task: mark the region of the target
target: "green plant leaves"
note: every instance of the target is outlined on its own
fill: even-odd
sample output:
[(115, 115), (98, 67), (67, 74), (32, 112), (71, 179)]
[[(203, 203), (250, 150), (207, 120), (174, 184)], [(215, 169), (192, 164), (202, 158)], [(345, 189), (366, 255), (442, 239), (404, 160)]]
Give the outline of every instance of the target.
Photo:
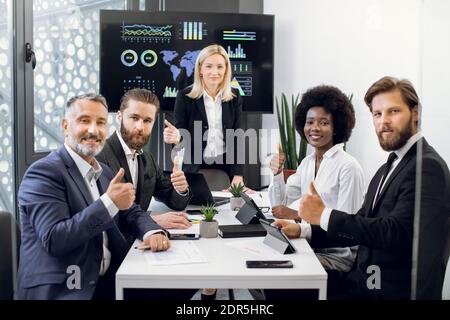
[(209, 205), (205, 206), (202, 206), (202, 209), (201, 207), (200, 211), (204, 217), (204, 221), (210, 222), (214, 220), (214, 216), (218, 213), (217, 207), (216, 209), (215, 205)]
[(241, 183), (237, 184), (233, 184), (229, 187), (228, 191), (234, 196), (232, 197), (241, 197), (241, 192), (243, 192), (245, 186)]
[(285, 169), (296, 169), (300, 162), (306, 155), (307, 142), (301, 139), (299, 152), (297, 155), (296, 144), (295, 113), (300, 98), (300, 94), (291, 97), (291, 105), (289, 105), (286, 95), (282, 92), (280, 101), (281, 103), (281, 108), (277, 97), (276, 99), (276, 107), (280, 136), (281, 145), (286, 157), (285, 164)]

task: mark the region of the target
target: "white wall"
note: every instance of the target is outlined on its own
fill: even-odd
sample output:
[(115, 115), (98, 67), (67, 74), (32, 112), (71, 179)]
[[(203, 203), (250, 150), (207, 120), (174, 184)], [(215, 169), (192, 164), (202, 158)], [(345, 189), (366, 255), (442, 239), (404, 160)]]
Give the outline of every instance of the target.
[(450, 162), (450, 145), (449, 138), (450, 130), (449, 126), (450, 114), (450, 40), (450, 1), (446, 0), (426, 0), (423, 12), (423, 36), (422, 83), (422, 99), (423, 105), (422, 120), (422, 126), (424, 134), (427, 138), (428, 142), (433, 145), (440, 154), (446, 161), (449, 166)]
[[(372, 177), (376, 170), (385, 160), (387, 155), (379, 146), (373, 127), (370, 114), (363, 100), (365, 92), (373, 82), (386, 75), (410, 79), (422, 97), (422, 74), (421, 70), (422, 56), (429, 58), (429, 63), (440, 69), (440, 62), (436, 65), (433, 54), (432, 44), (429, 50), (421, 51), (422, 19), (427, 21), (427, 28), (424, 37), (433, 34), (435, 39), (429, 39), (435, 46), (444, 41), (448, 51), (449, 43), (443, 39), (450, 39), (450, 31), (444, 36), (440, 26), (430, 15), (436, 10), (442, 15), (441, 24), (448, 24), (444, 16), (448, 12), (448, 3), (444, 0), (427, 1), (415, 0), (342, 0), (338, 1), (328, 0), (264, 0), (264, 14), (275, 14), (275, 94), (302, 92), (311, 87), (321, 84), (335, 85), (346, 93), (354, 93), (354, 103), (356, 115), (356, 125), (348, 145), (347, 150), (360, 161), (368, 180)], [(439, 126), (433, 125), (426, 118), (424, 122), (425, 133), (430, 141), (440, 143), (444, 136), (439, 133), (447, 128), (443, 124), (443, 114), (448, 115), (450, 109), (443, 105), (442, 100), (433, 103), (433, 112), (440, 121)], [(436, 72), (430, 68), (429, 72), (424, 74), (424, 85), (425, 91), (438, 90), (435, 84), (439, 79), (429, 79)], [(277, 128), (276, 118), (272, 114), (263, 117), (263, 128)], [(443, 155), (450, 148), (442, 143), (435, 148)], [(424, 104), (431, 104), (430, 94), (424, 93)], [(431, 12), (424, 17), (424, 6)], [(438, 87), (445, 91), (445, 84), (441, 83)], [(269, 177), (265, 176), (264, 183), (269, 183)], [(450, 154), (445, 159), (450, 162)], [(442, 97), (441, 92), (435, 99)], [(427, 118), (430, 112), (424, 114)], [(445, 61), (448, 67), (450, 62)]]
[[(450, 10), (450, 1), (440, 0), (427, 0), (424, 2), (423, 19), (423, 29), (422, 78), (422, 102), (423, 100), (422, 125), (423, 131), (429, 143), (433, 145), (443, 158), (450, 164), (450, 149), (449, 136), (450, 130), (448, 124), (450, 117), (450, 99), (448, 98), (450, 89), (450, 20), (449, 16)], [(443, 298), (450, 300), (450, 262), (449, 260), (443, 291)]]

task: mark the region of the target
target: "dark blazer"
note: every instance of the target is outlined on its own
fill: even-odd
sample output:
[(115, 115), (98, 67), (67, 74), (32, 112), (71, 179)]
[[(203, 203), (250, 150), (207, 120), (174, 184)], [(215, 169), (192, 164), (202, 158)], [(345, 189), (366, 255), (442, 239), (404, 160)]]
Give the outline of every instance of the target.
[[(127, 253), (127, 244), (118, 227), (123, 224), (138, 238), (142, 239), (143, 235), (150, 230), (161, 229), (139, 206), (133, 205), (129, 210), (119, 211), (112, 219), (100, 198), (94, 202), (78, 168), (63, 145), (45, 157), (32, 164), (25, 174), (18, 192), (21, 232), (21, 241), (17, 299), (91, 299), (97, 284), (103, 253), (103, 231), (107, 232), (111, 254), (111, 262), (108, 272), (115, 272)], [(97, 183), (101, 195), (106, 191), (114, 175), (108, 167), (100, 163), (103, 171)], [(70, 290), (66, 282), (73, 273), (73, 266), (79, 267), (81, 278), (81, 288)]]
[[(336, 210), (332, 210), (327, 233), (318, 226), (313, 226), (311, 241), (312, 247), (345, 246), (359, 245), (356, 261), (346, 280), (358, 289), (353, 290), (354, 297), (382, 299), (410, 299), (413, 243), (413, 235), (416, 182), (417, 142), (407, 153), (394, 170), (385, 185), (373, 208), (372, 204), (384, 170), (384, 165), (379, 169), (370, 183), (366, 197), (362, 207), (356, 215), (350, 215)], [(446, 163), (425, 139), (421, 139), (423, 148), (421, 185), (418, 274), (417, 285), (417, 299), (441, 299), (443, 283), (448, 256), (450, 209), (450, 175)], [(379, 267), (381, 272), (381, 290), (371, 290), (367, 289), (367, 279), (374, 273), (366, 269), (373, 265)]]
[[(150, 153), (145, 150), (142, 155), (138, 156), (138, 178), (135, 202), (140, 205), (143, 210), (147, 210), (153, 196), (174, 210), (184, 210), (190, 201), (191, 196), (180, 196), (173, 187), (170, 180), (159, 167)], [(131, 175), (126, 158), (125, 153), (115, 131), (107, 140), (103, 149), (96, 159), (108, 165), (116, 175), (121, 167), (125, 169), (124, 181), (132, 183)]]
[[(179, 129), (183, 129), (189, 132), (191, 137), (190, 141), (184, 140), (185, 152), (183, 169), (190, 172), (197, 172), (200, 168), (202, 164), (197, 161), (194, 162), (194, 153), (197, 152), (196, 159), (202, 159), (204, 149), (206, 149), (207, 141), (203, 139), (205, 131), (209, 129), (203, 97), (196, 99), (189, 98), (187, 94), (192, 90), (192, 85), (184, 89), (179, 91), (176, 98), (174, 112), (175, 118), (174, 125)], [(233, 154), (235, 160), (233, 165), (231, 165), (230, 172), (232, 176), (237, 175), (243, 175), (243, 165), (236, 162), (237, 155), (238, 153), (236, 139), (234, 139), (234, 147), (231, 149), (232, 142), (227, 140), (226, 130), (230, 129), (234, 130), (241, 129), (242, 99), (237, 89), (231, 88), (236, 97), (227, 102), (222, 102), (222, 122), (223, 136), (225, 140), (226, 152), (229, 155)], [(193, 147), (199, 145), (201, 140), (201, 149), (197, 150)], [(200, 123), (196, 132), (195, 128), (195, 122)], [(239, 150), (242, 154), (243, 150)]]

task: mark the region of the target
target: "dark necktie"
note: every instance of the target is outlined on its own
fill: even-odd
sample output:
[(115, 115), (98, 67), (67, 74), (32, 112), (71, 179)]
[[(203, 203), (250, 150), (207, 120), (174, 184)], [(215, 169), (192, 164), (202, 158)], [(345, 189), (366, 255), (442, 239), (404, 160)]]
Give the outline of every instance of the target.
[(398, 158), (395, 152), (391, 152), (385, 165), (385, 169), (379, 186), (377, 194), (376, 199), (378, 199), (384, 184), (386, 180), (387, 175), (388, 175), (394, 161)]

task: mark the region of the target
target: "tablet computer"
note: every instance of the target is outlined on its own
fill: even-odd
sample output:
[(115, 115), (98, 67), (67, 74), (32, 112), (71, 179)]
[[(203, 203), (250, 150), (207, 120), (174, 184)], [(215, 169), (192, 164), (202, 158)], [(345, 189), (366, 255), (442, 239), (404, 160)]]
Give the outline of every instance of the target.
[(241, 192), (241, 198), (245, 201), (246, 205), (243, 206), (236, 216), (236, 218), (241, 221), (240, 222), (244, 224), (253, 223), (257, 223), (261, 219), (266, 221), (270, 223), (274, 221), (273, 219), (266, 218), (266, 216), (264, 215), (259, 207), (250, 196), (243, 192)]
[(291, 253), (296, 252), (296, 250), (289, 239), (283, 232), (281, 229), (276, 226), (273, 225), (269, 222), (265, 220), (261, 219), (259, 220), (262, 226), (266, 229), (267, 233), (281, 241), (287, 244), (287, 248), (286, 253)]

